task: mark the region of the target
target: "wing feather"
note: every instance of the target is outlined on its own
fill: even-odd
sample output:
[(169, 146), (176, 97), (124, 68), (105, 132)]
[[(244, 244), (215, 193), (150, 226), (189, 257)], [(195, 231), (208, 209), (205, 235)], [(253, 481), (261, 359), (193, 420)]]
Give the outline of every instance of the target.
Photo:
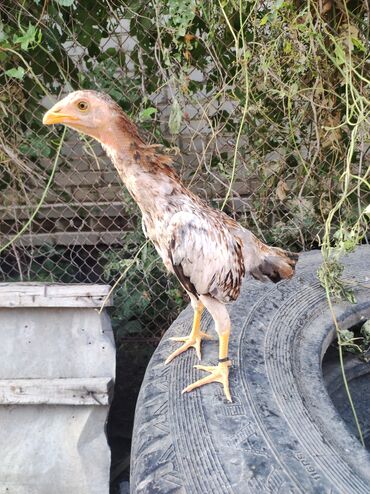
[(243, 253), (243, 243), (241, 239), (234, 235), (230, 231), (223, 223), (198, 212), (181, 212), (174, 215), (170, 223), (169, 234), (170, 238), (168, 255), (174, 271), (179, 280), (186, 289), (195, 295), (208, 294), (221, 301), (225, 302), (236, 299), (239, 295), (242, 279), (245, 273)]

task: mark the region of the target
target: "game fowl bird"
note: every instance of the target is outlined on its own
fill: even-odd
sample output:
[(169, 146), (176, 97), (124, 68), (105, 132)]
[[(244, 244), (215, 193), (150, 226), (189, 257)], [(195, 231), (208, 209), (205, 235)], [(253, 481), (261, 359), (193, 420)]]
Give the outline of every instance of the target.
[(140, 208), (144, 233), (151, 240), (169, 272), (174, 274), (189, 295), (194, 312), (192, 329), (190, 335), (171, 339), (183, 343), (167, 358), (166, 364), (191, 347), (195, 348), (197, 356), (201, 359), (201, 341), (211, 338), (200, 329), (201, 316), (205, 306), (214, 320), (219, 339), (219, 357), (217, 366), (196, 365), (197, 369), (210, 373), (187, 387), (182, 392), (188, 392), (207, 383), (217, 382), (222, 383), (227, 400), (232, 401), (229, 386), (229, 368), (231, 364), (228, 355), (230, 320), (225, 304), (235, 300), (239, 295), (243, 278), (248, 273), (258, 280), (264, 281), (269, 279), (275, 282), (292, 277), (298, 257), (293, 253), (265, 245), (252, 234), (223, 212), (212, 208), (183, 185), (171, 165), (172, 158), (162, 153), (157, 145), (146, 145), (140, 136), (137, 127), (108, 95), (94, 91), (84, 90), (73, 92), (57, 103), (44, 115), (43, 124), (63, 124), (96, 139), (102, 146), (112, 161), (129, 192)]

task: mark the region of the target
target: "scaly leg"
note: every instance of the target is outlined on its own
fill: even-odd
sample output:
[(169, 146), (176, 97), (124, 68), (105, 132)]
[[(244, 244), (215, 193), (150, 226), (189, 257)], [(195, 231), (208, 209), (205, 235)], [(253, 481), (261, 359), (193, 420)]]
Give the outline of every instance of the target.
[(228, 348), (230, 332), (230, 320), (226, 308), (219, 302), (208, 297), (211, 301), (202, 300), (213, 317), (215, 321), (216, 329), (219, 335), (219, 362), (217, 366), (212, 366), (196, 365), (195, 368), (205, 371), (211, 374), (191, 384), (184, 389), (182, 393), (189, 392), (203, 385), (214, 382), (218, 382), (222, 384), (227, 400), (231, 402), (231, 397), (229, 385), (229, 368), (231, 364), (228, 355)]
[(211, 336), (205, 333), (200, 330), (201, 316), (204, 310), (204, 306), (199, 300), (193, 299), (192, 297), (192, 303), (194, 311), (194, 315), (192, 329), (190, 335), (183, 337), (173, 337), (169, 339), (173, 341), (182, 342), (183, 344), (168, 357), (165, 362), (166, 364), (170, 363), (173, 359), (190, 348), (192, 347), (195, 348), (198, 359), (201, 360), (201, 351), (200, 346), (202, 339), (211, 340), (212, 338)]

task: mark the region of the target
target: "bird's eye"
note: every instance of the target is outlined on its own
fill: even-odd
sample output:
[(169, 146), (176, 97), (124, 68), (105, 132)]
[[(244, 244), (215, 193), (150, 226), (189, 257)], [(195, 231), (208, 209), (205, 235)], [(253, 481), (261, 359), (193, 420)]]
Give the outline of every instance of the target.
[(85, 101), (79, 101), (77, 105), (79, 110), (82, 111), (86, 111), (88, 108), (88, 103)]

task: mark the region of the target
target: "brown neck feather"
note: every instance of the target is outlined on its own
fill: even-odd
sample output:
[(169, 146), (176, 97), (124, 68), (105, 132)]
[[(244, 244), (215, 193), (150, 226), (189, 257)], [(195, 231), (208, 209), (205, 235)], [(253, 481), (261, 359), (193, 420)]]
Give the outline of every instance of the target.
[(148, 172), (154, 174), (163, 174), (173, 178), (177, 178), (176, 172), (172, 166), (172, 158), (165, 154), (160, 153), (158, 149), (161, 146), (155, 145), (138, 144), (134, 141), (131, 145), (131, 148), (135, 162)]
[(161, 146), (157, 145), (147, 145), (140, 135), (137, 127), (122, 110), (116, 113), (116, 118), (112, 119), (112, 127), (101, 130), (99, 138), (100, 142), (106, 147), (124, 156), (128, 161), (135, 163), (150, 173), (155, 174), (164, 174), (170, 177), (177, 178), (176, 174), (171, 165), (173, 159), (166, 154), (161, 153), (159, 150)]
[(121, 131), (122, 135), (124, 135), (131, 139), (131, 142), (140, 142), (144, 144), (142, 137), (140, 136), (138, 128), (129, 118), (122, 110), (117, 117), (117, 130)]

